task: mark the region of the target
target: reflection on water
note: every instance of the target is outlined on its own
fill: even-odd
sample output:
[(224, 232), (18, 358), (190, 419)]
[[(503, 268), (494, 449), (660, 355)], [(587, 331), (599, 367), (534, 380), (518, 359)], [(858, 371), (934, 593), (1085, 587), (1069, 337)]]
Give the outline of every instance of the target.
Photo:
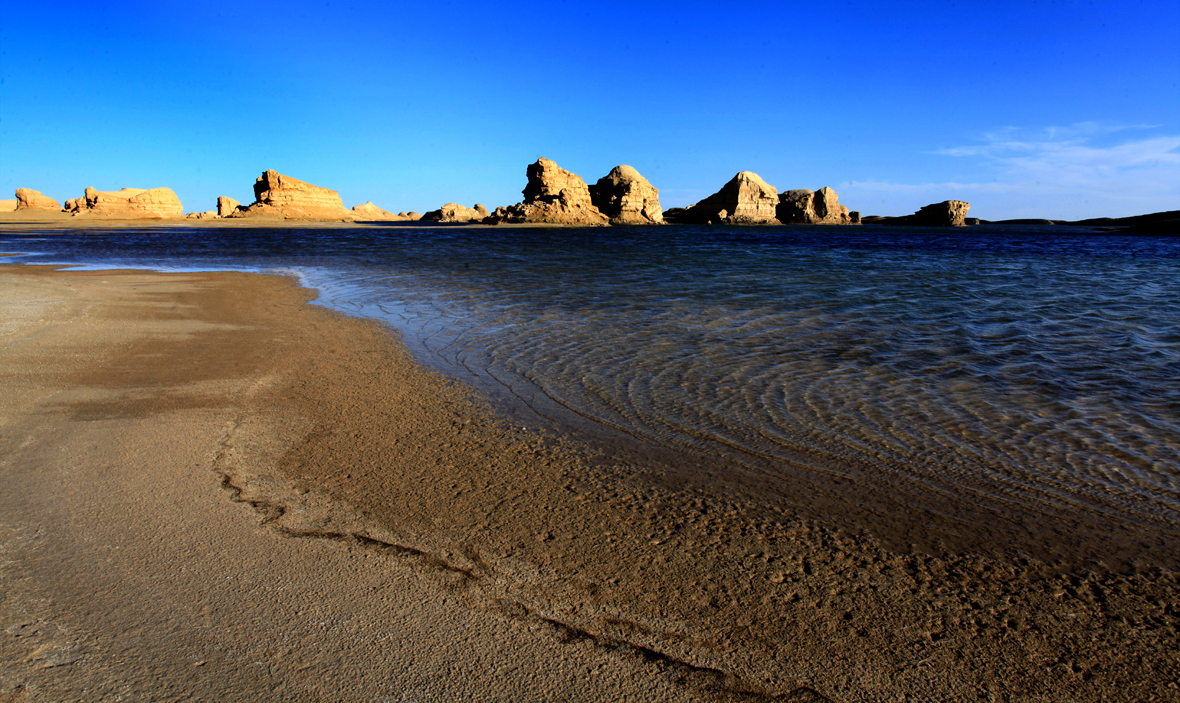
[(895, 230), (887, 228), (661, 228), (647, 229), (156, 230), (29, 240), (8, 236), (0, 249), (51, 253), (46, 259), (158, 267), (223, 267), (294, 270), (319, 291), (323, 302), (348, 312), (387, 320), (433, 362), (492, 380), (660, 445), (720, 459), (727, 466), (762, 479), (820, 475), (855, 482), (847, 499), (872, 504), (878, 495), (933, 515), (965, 515), (957, 505), (989, 505), (995, 514), (1035, 512), (1052, 518), (1180, 533), (1180, 240), (1147, 237), (1053, 236), (1026, 230)]

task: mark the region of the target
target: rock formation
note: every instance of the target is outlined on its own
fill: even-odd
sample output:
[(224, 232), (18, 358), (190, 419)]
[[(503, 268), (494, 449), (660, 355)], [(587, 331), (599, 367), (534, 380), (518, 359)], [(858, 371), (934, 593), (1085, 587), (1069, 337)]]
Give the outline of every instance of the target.
[(422, 218), (422, 214), (414, 211), (411, 211), (407, 213), (405, 212), (399, 213), (399, 216), (405, 215), (409, 220), (413, 221), (417, 221)]
[(610, 219), (611, 224), (621, 225), (638, 224), (664, 224), (663, 212), (659, 203), (658, 190), (654, 187), (632, 167), (627, 165), (619, 165), (589, 188), (593, 205)]
[(968, 202), (956, 200), (950, 200), (922, 207), (919, 211), (905, 219), (910, 220), (909, 224), (940, 226), (965, 226), (966, 217), (970, 207)]
[(312, 185), (294, 178), (280, 174), (273, 170), (267, 170), (256, 181), (254, 188), (256, 200), (250, 206), (237, 210), (232, 217), (316, 220), (355, 220), (355, 214), (344, 207), (342, 200), (336, 191)]
[[(897, 217), (887, 217), (873, 216), (864, 218), (864, 222), (868, 224), (899, 225), (906, 226), (966, 226), (968, 222), (967, 214), (970, 206), (967, 202), (955, 200), (950, 200), (925, 206), (912, 215)], [(1051, 222), (1047, 220), (1025, 220), (1019, 222), (1043, 224)]]
[(38, 191), (25, 188), (17, 188), (15, 192), (16, 202), (16, 210), (24, 210), (28, 209), (54, 211), (59, 211), (63, 208), (55, 199), (45, 196)]
[(4, 199), (0, 201), (0, 212), (12, 212), (16, 211), (19, 200), (14, 199)]
[(851, 211), (845, 206), (839, 204), (837, 194), (830, 187), (824, 187), (816, 191), (802, 189), (786, 191), (779, 196), (779, 204), (776, 211), (778, 219), (784, 224), (860, 224), (860, 213)]
[(217, 200), (217, 215), (221, 217), (230, 217), (241, 207), (240, 203), (234, 199), (224, 196), (220, 196)]
[(477, 204), (471, 209), (455, 203), (448, 203), (437, 210), (428, 212), (420, 216), (421, 221), (431, 221), (443, 223), (455, 223), (482, 222), (491, 215), (483, 204)]
[(683, 210), (664, 212), (665, 219), (670, 222), (692, 224), (780, 224), (775, 214), (779, 204), (778, 191), (753, 172), (745, 171), (738, 173), (718, 192)]
[(780, 194), (779, 204), (776, 211), (778, 219), (785, 224), (814, 224), (816, 220), (814, 205), (814, 192), (806, 189), (794, 189)]
[(967, 202), (955, 200), (950, 200), (925, 206), (912, 215), (896, 218), (887, 218), (886, 223), (891, 224), (926, 226), (966, 226), (966, 217), (970, 207)]
[(209, 211), (189, 213), (185, 215), (185, 219), (217, 219), (220, 217), (217, 210), (209, 210)]
[(609, 225), (609, 219), (594, 206), (585, 182), (578, 176), (563, 169), (550, 159), (542, 158), (527, 168), (528, 184), (522, 192), (524, 199), (521, 203), (506, 208), (498, 207), (488, 221), (496, 223), (542, 223), (588, 225)]
[(374, 221), (391, 221), (406, 220), (410, 219), (404, 213), (396, 214), (385, 210), (368, 201), (368, 202), (355, 206), (351, 209), (355, 219), (359, 220)]
[(107, 217), (125, 219), (158, 218), (179, 218), (183, 216), (183, 210), (181, 202), (172, 190), (164, 187), (148, 189), (124, 188), (118, 191), (98, 191), (92, 187), (87, 187), (83, 198), (67, 200), (65, 209), (77, 215)]

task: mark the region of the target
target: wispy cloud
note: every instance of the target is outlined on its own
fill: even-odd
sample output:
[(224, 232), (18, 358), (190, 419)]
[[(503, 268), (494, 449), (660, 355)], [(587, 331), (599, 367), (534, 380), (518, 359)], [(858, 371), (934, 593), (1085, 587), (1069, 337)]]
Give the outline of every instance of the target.
[[(1027, 216), (1031, 207), (1048, 208), (1059, 214), (1089, 215), (1106, 207), (1102, 214), (1118, 215), (1180, 207), (1180, 136), (1156, 136), (1127, 139), (1136, 131), (1157, 129), (1159, 125), (1112, 125), (1095, 122), (1083, 122), (1072, 125), (1031, 130), (1007, 127), (987, 132), (973, 143), (940, 149), (930, 153), (962, 160), (973, 173), (992, 177), (988, 182), (892, 183), (871, 180), (846, 182), (845, 189), (869, 193), (974, 195), (988, 203), (1003, 204), (1004, 216)], [(1016, 205), (1016, 198), (1005, 198), (1003, 194), (1019, 194), (1036, 205)]]
[(997, 183), (961, 183), (957, 182), (901, 183), (895, 183), (873, 180), (864, 181), (847, 181), (840, 184), (841, 189), (855, 189), (859, 190), (886, 193), (910, 193), (914, 194), (935, 193), (955, 193), (964, 191), (1001, 193), (1014, 192), (1022, 188), (1021, 184)]
[(1127, 141), (1111, 145), (1098, 145), (1093, 142), (1100, 137), (1133, 130), (1152, 129), (1152, 125), (1113, 126), (1092, 122), (1086, 122), (1066, 127), (1049, 127), (1030, 135), (1014, 128), (1007, 128), (986, 134), (979, 143), (936, 150), (936, 154), (954, 157), (979, 157), (999, 171), (1006, 181), (1050, 181), (1071, 185), (1116, 181), (1121, 178), (1139, 180), (1145, 170), (1159, 172), (1152, 175), (1170, 174), (1174, 184), (1180, 183), (1180, 136), (1165, 136)]
[(955, 156), (976, 155), (999, 155), (1007, 151), (1031, 151), (1057, 148), (1061, 146), (1084, 144), (1104, 136), (1123, 132), (1156, 129), (1163, 125), (1115, 125), (1092, 121), (1088, 121), (1066, 126), (1050, 126), (1035, 131), (1011, 126), (996, 129), (983, 134), (971, 145), (938, 150), (933, 153)]

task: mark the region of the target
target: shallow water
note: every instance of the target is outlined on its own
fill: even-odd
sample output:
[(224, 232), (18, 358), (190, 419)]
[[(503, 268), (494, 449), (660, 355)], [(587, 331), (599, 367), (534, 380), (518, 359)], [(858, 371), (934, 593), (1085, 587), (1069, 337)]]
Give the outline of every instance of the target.
[[(861, 508), (873, 526), (908, 523), (908, 540), (928, 527), (939, 539), (997, 531), (1069, 543), (1083, 526), (1092, 544), (1104, 533), (1139, 536), (1144, 550), (1177, 545), (1180, 523), (1180, 239), (996, 227), (965, 230), (863, 228), (668, 228), (558, 229), (385, 228), (365, 229), (169, 229), (0, 236), (0, 251), (30, 252), (29, 262), (82, 262), (96, 266), (283, 271), (299, 275), (330, 307), (390, 322), (425, 360), (521, 399), (555, 422), (582, 416), (657, 446), (714, 462), (773, 496), (786, 496), (802, 505), (841, 502)], [(1104, 559), (1102, 545), (1089, 545), (1086, 557)]]

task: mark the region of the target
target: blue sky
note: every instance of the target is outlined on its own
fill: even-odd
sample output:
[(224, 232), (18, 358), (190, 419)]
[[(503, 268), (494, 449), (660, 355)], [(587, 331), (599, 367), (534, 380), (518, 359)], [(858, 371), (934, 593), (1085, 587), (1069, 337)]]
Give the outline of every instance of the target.
[(4, 3), (0, 40), (0, 197), (26, 186), (61, 200), (79, 196), (85, 188), (172, 187), (189, 211), (212, 209), (219, 194), (250, 202), (254, 178), (268, 168), (339, 191), (347, 207), (370, 200), (387, 209), (425, 211), (449, 202), (507, 205), (519, 201), (527, 164), (544, 155), (592, 183), (620, 162), (634, 166), (659, 188), (664, 207), (685, 206), (714, 192), (739, 170), (752, 170), (780, 189), (834, 187), (843, 203), (866, 214), (899, 215), (950, 197), (972, 202), (971, 214), (988, 219), (1035, 217), (1074, 219), (1180, 209), (1180, 2), (855, 2), (803, 3), (669, 2), (528, 3), (212, 2), (172, 7), (133, 1), (117, 3)]

